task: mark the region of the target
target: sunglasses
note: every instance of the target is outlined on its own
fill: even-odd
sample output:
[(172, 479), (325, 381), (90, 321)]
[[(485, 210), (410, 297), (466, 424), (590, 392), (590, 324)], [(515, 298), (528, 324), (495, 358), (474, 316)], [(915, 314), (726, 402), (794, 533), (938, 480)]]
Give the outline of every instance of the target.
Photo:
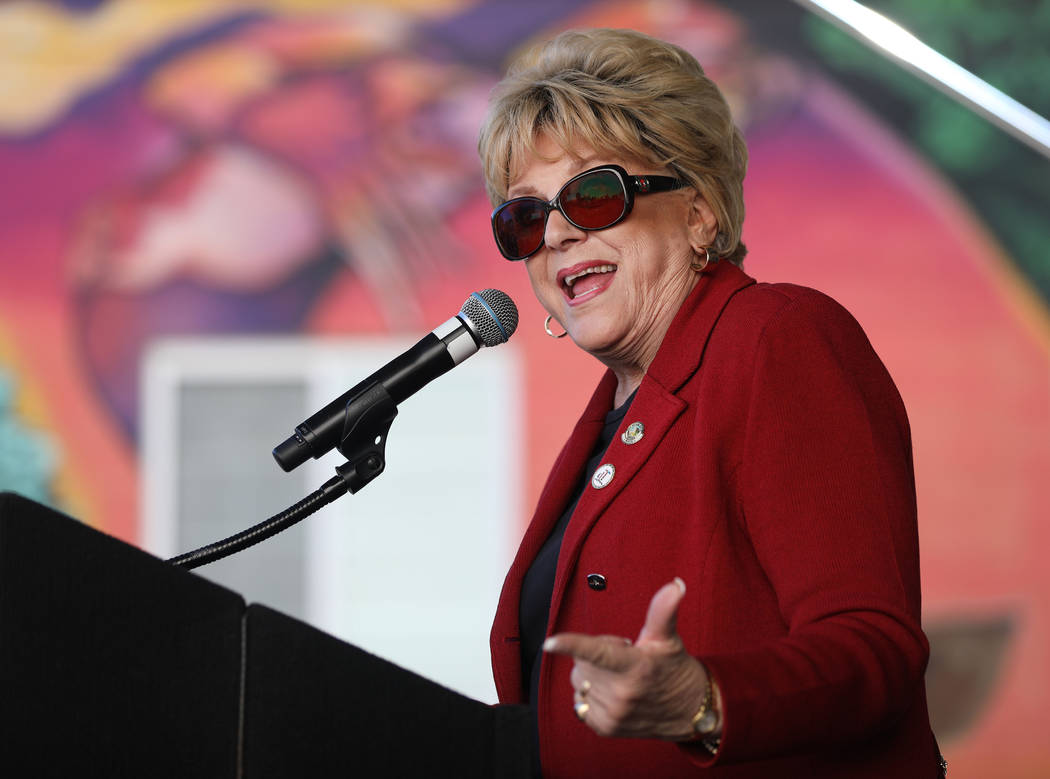
[(514, 198), (503, 203), (493, 211), (491, 218), (494, 237), (502, 256), (511, 261), (524, 260), (539, 250), (544, 242), (545, 230), (550, 212), (557, 209), (571, 225), (583, 230), (592, 231), (612, 227), (626, 218), (632, 210), (635, 195), (679, 189), (686, 185), (682, 180), (667, 176), (652, 175), (636, 176), (628, 174), (624, 168), (616, 165), (604, 165), (583, 172), (570, 179), (550, 202), (533, 196)]

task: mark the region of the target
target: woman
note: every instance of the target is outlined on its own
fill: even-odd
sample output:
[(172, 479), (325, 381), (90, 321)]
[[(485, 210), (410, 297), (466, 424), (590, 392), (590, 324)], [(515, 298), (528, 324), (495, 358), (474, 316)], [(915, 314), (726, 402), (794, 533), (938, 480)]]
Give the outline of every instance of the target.
[(922, 681), (929, 648), (920, 626), (917, 530), (909, 428), (901, 398), (857, 323), (838, 304), (818, 292), (793, 285), (756, 283), (741, 270), (745, 146), (722, 96), (692, 57), (679, 48), (627, 30), (565, 33), (515, 65), (495, 92), (479, 145), (492, 201), (495, 241), (506, 259), (523, 262), (553, 337), (567, 336), (608, 368), (552, 470), (502, 592), (490, 640), (500, 701), (529, 703), (535, 709), (543, 776), (692, 776), (706, 769), (729, 776), (939, 776)]

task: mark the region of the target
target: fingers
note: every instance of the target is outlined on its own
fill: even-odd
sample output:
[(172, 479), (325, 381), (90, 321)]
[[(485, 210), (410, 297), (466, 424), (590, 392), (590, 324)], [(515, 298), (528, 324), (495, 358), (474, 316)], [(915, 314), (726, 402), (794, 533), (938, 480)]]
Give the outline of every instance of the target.
[(655, 593), (650, 603), (645, 622), (639, 634), (637, 643), (648, 641), (672, 641), (677, 639), (677, 631), (676, 624), (678, 608), (685, 594), (685, 585), (681, 578), (676, 577), (673, 581), (667, 584)]
[[(629, 639), (613, 636), (594, 636), (577, 633), (560, 633), (548, 638), (543, 647), (545, 652), (572, 657), (574, 661), (570, 676), (575, 714), (595, 732), (602, 736), (682, 738), (682, 721), (688, 732), (693, 705), (699, 693), (694, 694), (691, 664), (700, 667), (696, 660), (687, 655), (676, 628), (677, 612), (685, 593), (685, 583), (677, 577), (653, 595), (636, 644), (632, 645)], [(680, 693), (687, 699), (684, 706), (670, 705)]]
[(578, 661), (589, 663), (605, 670), (616, 671), (624, 670), (632, 665), (631, 644), (629, 639), (611, 636), (592, 636), (575, 633), (561, 633), (548, 638), (543, 645), (544, 651), (554, 654), (571, 656)]
[[(630, 666), (632, 653), (624, 650), (631, 645), (630, 639), (608, 636), (592, 636), (575, 633), (561, 633), (548, 638), (544, 644), (544, 651), (554, 654), (569, 655), (580, 661), (587, 662), (608, 670), (623, 670)], [(657, 591), (651, 600), (644, 623), (638, 636), (638, 643), (677, 641), (677, 610), (685, 594), (685, 584), (681, 578), (677, 577)]]
[(574, 664), (574, 665), (570, 674), (570, 682), (575, 690), (584, 694), (588, 691), (591, 685), (590, 681), (585, 678), (579, 665)]

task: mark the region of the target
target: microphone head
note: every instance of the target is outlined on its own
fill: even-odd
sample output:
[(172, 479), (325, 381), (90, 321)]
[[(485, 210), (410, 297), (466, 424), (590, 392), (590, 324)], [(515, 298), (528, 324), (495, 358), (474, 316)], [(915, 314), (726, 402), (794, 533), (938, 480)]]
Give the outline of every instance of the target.
[(459, 313), (482, 342), (484, 346), (494, 346), (506, 342), (515, 331), (518, 323), (518, 311), (512, 299), (505, 293), (496, 289), (486, 289), (479, 292), (474, 292), (464, 303)]

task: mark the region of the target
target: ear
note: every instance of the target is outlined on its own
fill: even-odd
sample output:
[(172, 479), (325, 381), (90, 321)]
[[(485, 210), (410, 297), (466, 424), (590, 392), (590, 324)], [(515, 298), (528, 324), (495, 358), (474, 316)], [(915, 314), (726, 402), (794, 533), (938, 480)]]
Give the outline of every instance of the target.
[(718, 229), (717, 218), (713, 210), (698, 190), (694, 195), (689, 208), (688, 226), (691, 245), (696, 249), (708, 247), (714, 242)]

